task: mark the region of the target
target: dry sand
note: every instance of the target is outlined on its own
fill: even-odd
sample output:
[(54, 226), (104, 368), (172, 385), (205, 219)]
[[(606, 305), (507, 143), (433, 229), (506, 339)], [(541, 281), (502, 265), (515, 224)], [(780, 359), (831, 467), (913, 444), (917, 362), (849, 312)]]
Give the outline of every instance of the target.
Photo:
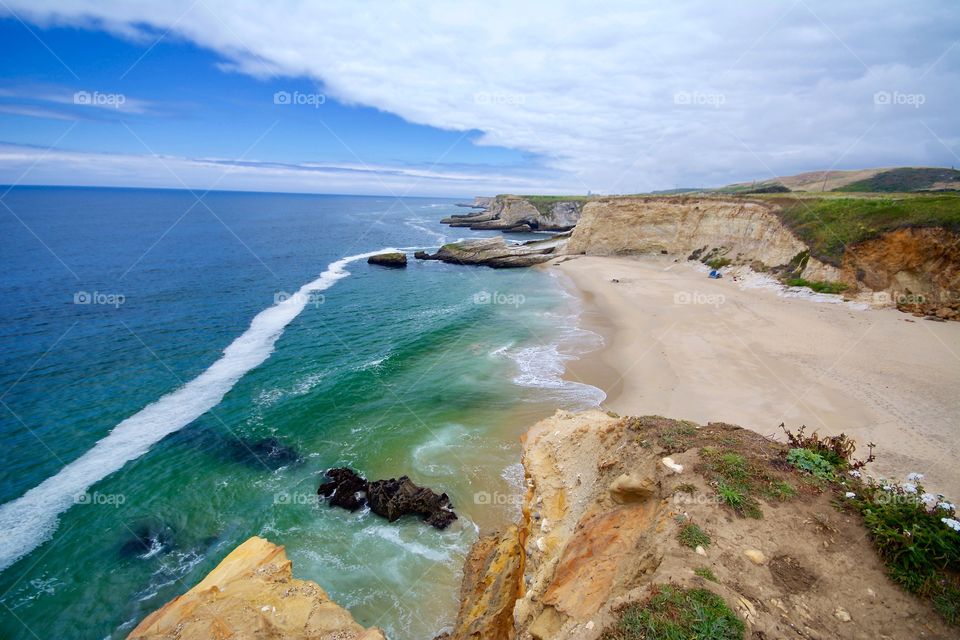
[(776, 435), (781, 421), (794, 428), (803, 424), (826, 435), (843, 431), (855, 437), (865, 457), (867, 442), (876, 442), (878, 461), (866, 469), (873, 475), (901, 480), (909, 472), (925, 473), (924, 488), (960, 500), (960, 476), (956, 464), (960, 443), (960, 322), (931, 322), (892, 310), (857, 310), (848, 305), (782, 297), (770, 289), (745, 288), (730, 277), (713, 281), (693, 264), (662, 257), (623, 258), (579, 257), (556, 265), (586, 302), (581, 325), (604, 336), (604, 347), (569, 364), (567, 378), (601, 387), (608, 395), (604, 408), (623, 414), (656, 415), (705, 423), (715, 421), (737, 424), (766, 435)]

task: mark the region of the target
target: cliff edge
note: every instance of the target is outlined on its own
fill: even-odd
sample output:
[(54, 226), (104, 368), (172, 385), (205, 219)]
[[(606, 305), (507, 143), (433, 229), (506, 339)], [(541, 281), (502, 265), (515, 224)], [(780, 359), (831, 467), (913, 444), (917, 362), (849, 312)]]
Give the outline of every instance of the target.
[(350, 613), (332, 601), (324, 590), (314, 582), (292, 578), (292, 562), (287, 559), (284, 548), (259, 537), (251, 537), (233, 551), (198, 584), (145, 618), (127, 637), (131, 640), (222, 640), (240, 638), (254, 638), (286, 640), (385, 640), (383, 633), (377, 628), (366, 629), (354, 621)]

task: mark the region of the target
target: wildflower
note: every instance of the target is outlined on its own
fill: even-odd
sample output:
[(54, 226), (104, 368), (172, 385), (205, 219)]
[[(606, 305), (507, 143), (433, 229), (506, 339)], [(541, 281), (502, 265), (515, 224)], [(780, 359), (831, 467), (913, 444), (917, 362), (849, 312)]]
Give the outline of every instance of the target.
[(849, 473), (849, 475), (855, 478), (860, 478), (862, 473), (858, 470), (851, 470), (847, 473)]
[(857, 495), (853, 492), (846, 492), (845, 495), (846, 498), (855, 498), (856, 496)]
[(942, 501), (935, 506), (939, 509), (942, 509), (948, 511), (955, 511), (956, 507), (953, 503)]
[(949, 527), (954, 530), (960, 532), (960, 521), (953, 518), (942, 518), (941, 521)]
[(913, 494), (917, 493), (917, 489), (916, 485), (909, 483), (905, 483), (901, 486), (905, 492)]
[(914, 483), (922, 481), (924, 477), (923, 473), (913, 472), (908, 474), (906, 478), (907, 482)]
[(921, 500), (928, 509), (933, 509), (942, 497), (928, 492), (929, 493), (922, 493)]

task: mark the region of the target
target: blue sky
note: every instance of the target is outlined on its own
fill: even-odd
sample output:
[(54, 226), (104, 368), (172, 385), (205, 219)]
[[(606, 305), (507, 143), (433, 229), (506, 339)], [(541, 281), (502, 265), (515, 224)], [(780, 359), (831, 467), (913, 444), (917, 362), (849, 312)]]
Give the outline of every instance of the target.
[(960, 131), (954, 108), (960, 95), (960, 20), (950, 2), (880, 3), (866, 22), (860, 6), (823, 2), (745, 3), (726, 9), (695, 2), (669, 7), (633, 3), (512, 5), (507, 3), (333, 5), (277, 2), (265, 5), (206, 0), (153, 2), (12, 0), (0, 6), (0, 183), (79, 184), (427, 195), (466, 195), (499, 192), (632, 192), (679, 186), (715, 185), (818, 169), (905, 165), (959, 165)]

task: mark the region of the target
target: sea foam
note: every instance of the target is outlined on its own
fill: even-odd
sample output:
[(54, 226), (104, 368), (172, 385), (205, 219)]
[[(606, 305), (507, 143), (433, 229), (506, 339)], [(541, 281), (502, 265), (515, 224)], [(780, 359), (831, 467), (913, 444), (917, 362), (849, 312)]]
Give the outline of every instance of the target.
[(58, 516), (83, 498), (84, 494), (92, 485), (120, 469), (128, 462), (141, 456), (164, 437), (184, 427), (217, 405), (243, 375), (261, 364), (269, 357), (286, 326), (301, 313), (310, 299), (311, 293), (325, 290), (350, 273), (345, 268), (351, 262), (396, 249), (385, 249), (346, 257), (331, 263), (318, 278), (302, 286), (297, 293), (260, 312), (251, 322), (249, 328), (225, 349), (220, 359), (197, 377), (121, 422), (106, 436), (80, 457), (20, 497), (0, 506), (0, 572), (51, 538), (58, 525)]

